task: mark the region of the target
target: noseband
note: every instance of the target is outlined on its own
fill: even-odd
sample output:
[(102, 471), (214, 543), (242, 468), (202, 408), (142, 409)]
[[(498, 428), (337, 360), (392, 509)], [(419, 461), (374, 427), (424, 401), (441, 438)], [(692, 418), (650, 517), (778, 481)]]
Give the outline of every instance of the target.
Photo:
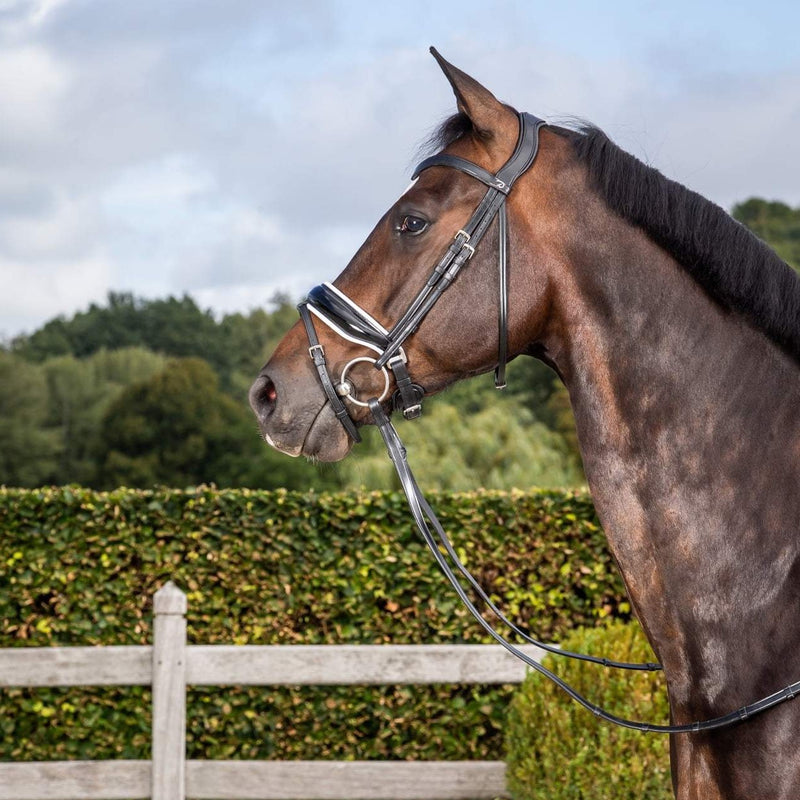
[(375, 357), (361, 357), (383, 372), (387, 387), (389, 383), (387, 368), (394, 374), (397, 388), (392, 397), (393, 408), (402, 412), (406, 420), (420, 417), (424, 388), (411, 380), (403, 345), (470, 259), (496, 217), (498, 221), (499, 306), (498, 321), (498, 362), (495, 373), (495, 386), (504, 389), (508, 335), (508, 235), (506, 199), (517, 179), (532, 166), (538, 150), (538, 134), (545, 121), (526, 113), (519, 113), (519, 139), (512, 155), (496, 174), (458, 156), (442, 153), (427, 158), (417, 166), (412, 177), (416, 179), (422, 171), (435, 166), (454, 168), (485, 184), (488, 190), (467, 223), (456, 233), (452, 242), (434, 268), (426, 283), (390, 331), (332, 284), (326, 283), (312, 289), (307, 298), (298, 308), (309, 340), (309, 350), (331, 408), (351, 438), (358, 442), (361, 438), (356, 425), (344, 404), (367, 405), (363, 400), (358, 400), (353, 385), (345, 376), (353, 361), (345, 367), (337, 383), (329, 375), (323, 348), (317, 336), (312, 317), (316, 317), (340, 337), (374, 351)]
[[(602, 709), (497, 632), (471, 600), (460, 581), (465, 580), (484, 604), (514, 635), (551, 653), (620, 669), (655, 670), (662, 668), (655, 663), (631, 664), (570, 652), (536, 640), (513, 624), (497, 607), (460, 560), (434, 512), (423, 495), (408, 464), (406, 450), (381, 405), (389, 393), (391, 369), (397, 386), (392, 398), (393, 409), (401, 410), (406, 420), (420, 417), (424, 389), (411, 380), (403, 345), (472, 256), (496, 216), (499, 229), (499, 280), (498, 363), (495, 373), (495, 387), (504, 389), (507, 354), (508, 262), (506, 199), (516, 180), (532, 166), (538, 150), (538, 134), (545, 121), (526, 113), (519, 113), (519, 139), (511, 158), (495, 175), (465, 159), (442, 152), (424, 160), (416, 168), (413, 178), (429, 167), (444, 166), (457, 169), (485, 184), (488, 190), (463, 229), (459, 230), (417, 296), (389, 331), (330, 282), (313, 288), (298, 309), (309, 340), (309, 352), (332, 410), (354, 442), (362, 439), (345, 403), (368, 407), (388, 449), (416, 524), (432, 554), (465, 606), (489, 635), (519, 659), (560, 687), (567, 695), (601, 719), (634, 730), (665, 733), (694, 733), (728, 727), (800, 695), (800, 681), (723, 716), (684, 724), (658, 725), (621, 718)], [(352, 359), (343, 369), (337, 384), (330, 376), (323, 348), (314, 329), (313, 316), (342, 338), (376, 354)], [(384, 375), (384, 390), (380, 397), (361, 400), (347, 374), (355, 364), (370, 363)], [(451, 562), (461, 577), (453, 573)]]

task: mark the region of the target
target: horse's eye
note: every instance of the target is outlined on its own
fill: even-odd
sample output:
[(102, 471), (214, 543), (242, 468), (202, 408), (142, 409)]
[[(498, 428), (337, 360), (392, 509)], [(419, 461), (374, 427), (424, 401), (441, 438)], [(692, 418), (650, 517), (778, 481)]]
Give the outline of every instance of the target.
[(415, 235), (422, 233), (428, 226), (428, 222), (426, 219), (412, 215), (405, 215), (402, 219), (399, 229), (400, 232)]

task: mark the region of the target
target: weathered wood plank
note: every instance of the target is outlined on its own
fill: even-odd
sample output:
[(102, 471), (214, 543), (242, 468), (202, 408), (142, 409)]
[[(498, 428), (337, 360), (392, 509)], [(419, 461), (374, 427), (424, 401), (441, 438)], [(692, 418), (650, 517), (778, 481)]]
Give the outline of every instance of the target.
[(351, 762), (315, 761), (278, 762), (260, 761), (187, 761), (187, 797), (196, 800), (483, 800), (507, 795), (505, 787), (505, 765), (501, 762), (403, 762), (381, 761)]
[(185, 800), (186, 667), (186, 621), (185, 616), (187, 604), (185, 595), (170, 581), (154, 595), (154, 628), (152, 698), (152, 800)]
[[(365, 684), (464, 683), (516, 683), (523, 679), (526, 667), (497, 645), (292, 645), (257, 646), (195, 645), (187, 648), (187, 683), (199, 685)], [(27, 647), (0, 649), (0, 688), (92, 685), (149, 685), (152, 680), (153, 647), (149, 646), (96, 646), (92, 647)], [(538, 661), (543, 653), (537, 648), (530, 646), (521, 648)]]
[[(342, 762), (311, 761), (283, 762), (253, 761), (187, 761), (187, 797), (197, 800), (363, 800), (457, 800), (491, 798), (506, 795), (503, 762)], [(114, 760), (93, 762), (56, 762), (0, 763), (0, 800), (137, 800), (150, 797), (151, 762)]]
[(149, 761), (114, 760), (91, 762), (82, 761), (10, 763), (0, 763), (0, 800), (136, 800), (150, 797), (151, 765)]
[[(526, 666), (498, 645), (433, 645), (281, 645), (263, 646), (195, 645), (187, 648), (187, 683), (194, 685), (301, 685), (475, 683), (496, 684), (521, 682), (526, 674)], [(535, 646), (524, 646), (522, 650), (539, 662), (544, 652)]]
[(0, 649), (0, 688), (25, 687), (96, 685), (150, 685), (152, 674), (152, 646), (97, 646), (92, 647), (25, 647)]

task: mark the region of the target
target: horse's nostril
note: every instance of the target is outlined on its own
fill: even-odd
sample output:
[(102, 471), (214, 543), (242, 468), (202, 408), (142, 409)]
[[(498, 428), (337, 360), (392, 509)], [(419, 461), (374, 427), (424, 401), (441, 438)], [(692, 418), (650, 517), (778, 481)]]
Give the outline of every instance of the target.
[(250, 392), (250, 403), (257, 415), (261, 418), (267, 418), (273, 411), (277, 401), (277, 392), (273, 382), (268, 376), (261, 376), (253, 386)]

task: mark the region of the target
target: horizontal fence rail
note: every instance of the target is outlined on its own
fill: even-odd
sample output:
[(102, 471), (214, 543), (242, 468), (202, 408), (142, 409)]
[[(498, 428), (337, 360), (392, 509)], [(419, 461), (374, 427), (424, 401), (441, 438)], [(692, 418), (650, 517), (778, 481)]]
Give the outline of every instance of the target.
[[(493, 798), (505, 795), (505, 765), (501, 762), (479, 761), (419, 762), (365, 761), (360, 762), (310, 761), (188, 761), (186, 765), (186, 794), (197, 800), (393, 800), (463, 800), (467, 798)], [(16, 800), (128, 800), (151, 797), (151, 761), (114, 760), (91, 762), (41, 762), (0, 765), (0, 797)]]
[[(522, 682), (528, 668), (498, 645), (299, 645), (243, 646), (186, 644), (186, 596), (170, 582), (156, 593), (154, 600), (154, 645), (0, 649), (0, 688), (121, 685), (151, 685), (153, 697), (152, 761), (121, 760), (0, 763), (0, 800), (183, 800), (187, 797), (202, 800), (479, 800), (506, 795), (503, 762), (281, 761), (198, 761), (185, 759), (186, 687), (233, 685), (505, 684)], [(533, 645), (521, 648), (538, 662), (544, 653)]]
[[(186, 684), (208, 686), (241, 685), (339, 685), (440, 684), (509, 684), (522, 682), (526, 666), (498, 645), (457, 645), (432, 644), (426, 645), (186, 645)], [(0, 688), (102, 685), (150, 685), (152, 681), (153, 646), (94, 646), (90, 647), (19, 647), (0, 650)], [(529, 646), (520, 648), (535, 657), (540, 653), (538, 648)]]

